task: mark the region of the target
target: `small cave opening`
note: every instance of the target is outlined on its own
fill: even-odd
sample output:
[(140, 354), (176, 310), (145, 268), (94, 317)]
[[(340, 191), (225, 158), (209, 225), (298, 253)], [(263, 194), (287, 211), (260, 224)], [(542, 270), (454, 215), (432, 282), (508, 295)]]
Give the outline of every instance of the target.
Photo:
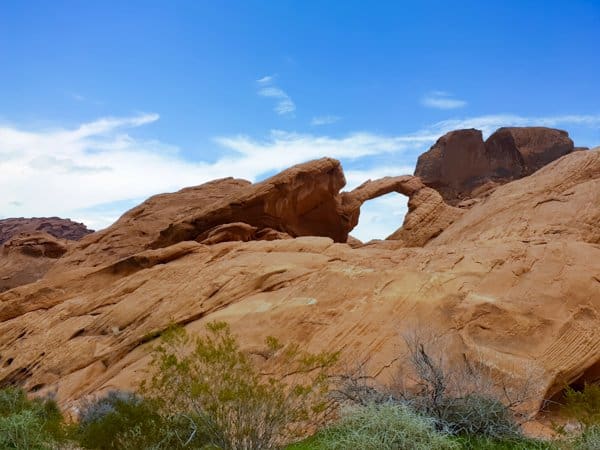
[(392, 192), (367, 201), (361, 206), (358, 224), (350, 233), (351, 236), (365, 243), (375, 239), (381, 240), (385, 239), (401, 227), (408, 209), (408, 197), (395, 192)]
[(561, 405), (564, 405), (565, 401), (565, 395), (568, 388), (569, 388), (577, 392), (582, 392), (586, 385), (600, 385), (600, 361), (597, 361), (571, 382), (563, 386), (556, 386), (549, 392), (554, 392), (554, 394), (546, 397), (545, 408), (543, 409), (551, 411), (560, 409)]

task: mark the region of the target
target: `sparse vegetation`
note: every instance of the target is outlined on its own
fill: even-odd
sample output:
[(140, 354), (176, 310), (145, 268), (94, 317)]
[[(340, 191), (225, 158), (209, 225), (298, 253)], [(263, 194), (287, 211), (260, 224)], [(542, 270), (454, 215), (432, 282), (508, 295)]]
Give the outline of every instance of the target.
[(323, 353), (315, 355), (300, 351), (297, 346), (284, 346), (272, 337), (267, 339), (267, 356), (287, 368), (287, 375), (282, 378), (261, 374), (245, 352), (241, 351), (227, 324), (221, 322), (207, 324), (207, 335), (195, 338), (190, 337), (183, 329), (174, 329), (164, 335), (163, 343), (157, 348), (153, 362), (154, 373), (151, 379), (143, 387), (143, 392), (160, 403), (162, 410), (171, 418), (185, 413), (193, 427), (191, 433), (204, 433), (209, 444), (221, 449), (266, 449), (275, 448), (299, 435), (302, 430), (321, 421), (330, 406), (327, 395), (329, 380), (327, 373), (337, 358), (336, 353)]
[(386, 403), (355, 407), (343, 411), (341, 419), (335, 424), (322, 431), (313, 443), (313, 448), (332, 450), (362, 449), (367, 450), (388, 450), (403, 449), (407, 450), (452, 449), (461, 448), (457, 444), (451, 441), (449, 437), (436, 430), (434, 420), (419, 415), (407, 406), (401, 404), (388, 402)]
[[(307, 450), (384, 449), (467, 449), (500, 450), (551, 449), (600, 450), (600, 387), (586, 384), (581, 391), (566, 388), (563, 413), (580, 424), (580, 433), (565, 435), (562, 440), (544, 441), (524, 437), (510, 407), (514, 403), (502, 401), (492, 395), (493, 389), (482, 390), (481, 377), (469, 366), (469, 376), (458, 376), (431, 354), (424, 342), (409, 347), (408, 368), (412, 369), (413, 382), (410, 390), (398, 382), (386, 387), (372, 385), (368, 376), (352, 374), (331, 377), (330, 370), (339, 356), (335, 353), (312, 354), (299, 350), (297, 345), (284, 345), (272, 336), (266, 339), (265, 348), (250, 355), (242, 351), (226, 323), (208, 323), (204, 335), (195, 338), (176, 326), (163, 333), (161, 343), (155, 348), (150, 376), (137, 393), (114, 391), (81, 404), (77, 423), (66, 426), (55, 402), (50, 399), (29, 399), (22, 390), (11, 387), (0, 390), (0, 449), (46, 450), (64, 448), (132, 450), (203, 449), (239, 450), (270, 449)], [(333, 420), (332, 411), (338, 404), (341, 408), (338, 420)], [(297, 441), (312, 430), (312, 437)], [(263, 360), (258, 365), (253, 357)], [(330, 386), (335, 378), (338, 386)]]
[(55, 402), (51, 399), (28, 399), (23, 390), (13, 387), (0, 390), (0, 449), (51, 449), (64, 439), (64, 433), (62, 416)]

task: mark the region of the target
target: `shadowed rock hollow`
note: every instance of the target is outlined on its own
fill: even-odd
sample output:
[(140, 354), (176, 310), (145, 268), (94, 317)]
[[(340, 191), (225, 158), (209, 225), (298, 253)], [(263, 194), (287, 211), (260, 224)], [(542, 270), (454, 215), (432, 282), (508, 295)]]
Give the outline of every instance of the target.
[[(403, 345), (399, 333), (422, 326), (429, 334), (446, 336), (445, 356), (451, 362), (478, 361), (507, 384), (516, 386), (534, 373), (536, 381), (534, 397), (539, 403), (575, 380), (595, 381), (600, 363), (600, 217), (600, 149), (570, 153), (535, 171), (523, 152), (512, 149), (494, 165), (521, 174), (513, 181), (495, 179), (496, 188), (483, 199), (463, 209), (448, 205), (437, 191), (412, 175), (369, 181), (349, 192), (339, 192), (346, 182), (339, 161), (327, 158), (296, 166), (258, 184), (226, 178), (175, 193), (155, 196), (125, 214), (117, 223), (72, 245), (41, 280), (0, 293), (0, 384), (18, 383), (35, 392), (55, 392), (65, 408), (89, 394), (113, 388), (130, 389), (145, 377), (152, 337), (174, 322), (200, 333), (207, 321), (226, 320), (240, 337), (243, 348), (256, 350), (269, 334), (312, 351), (341, 349), (343, 357), (366, 362), (366, 371), (382, 379), (390, 378)], [(409, 196), (409, 211), (402, 226), (385, 241), (347, 245), (348, 234), (357, 223), (362, 203), (392, 191)], [(468, 131), (469, 146), (483, 152), (477, 132)], [(455, 136), (449, 136), (444, 145), (454, 145)]]

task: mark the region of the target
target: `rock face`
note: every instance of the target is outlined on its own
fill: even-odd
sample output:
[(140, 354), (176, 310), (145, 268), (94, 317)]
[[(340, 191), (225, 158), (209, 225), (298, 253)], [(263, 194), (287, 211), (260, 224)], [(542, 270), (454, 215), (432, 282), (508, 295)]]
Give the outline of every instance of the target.
[(116, 223), (102, 231), (89, 235), (73, 246), (52, 270), (57, 272), (84, 267), (94, 267), (113, 262), (145, 250), (167, 247), (183, 241), (195, 241), (207, 244), (230, 241), (269, 240), (305, 236), (325, 236), (337, 242), (346, 242), (350, 231), (357, 225), (361, 206), (366, 201), (391, 192), (398, 192), (411, 198), (411, 209), (406, 219), (408, 225), (401, 234), (396, 233), (390, 238), (402, 241), (407, 246), (422, 245), (457, 218), (461, 212), (444, 204), (438, 193), (413, 176), (389, 177), (373, 181), (369, 180), (351, 192), (339, 192), (346, 182), (339, 160), (324, 158), (292, 167), (262, 182), (254, 184), (244, 180), (228, 179), (218, 180), (174, 193), (155, 196), (124, 214)]
[(33, 282), (43, 277), (46, 273), (55, 263), (57, 259), (67, 252), (68, 241), (75, 241), (93, 232), (83, 224), (55, 217), (49, 218), (13, 218), (0, 220), (0, 292), (25, 284)]
[(30, 283), (42, 278), (59, 257), (67, 252), (68, 240), (58, 239), (44, 232), (35, 232), (33, 233), (22, 233), (14, 236), (0, 247), (0, 292), (22, 285)]
[(90, 230), (83, 224), (75, 222), (68, 219), (63, 219), (56, 217), (50, 217), (48, 218), (18, 218), (0, 219), (0, 245), (15, 235), (23, 233), (43, 232), (60, 239), (75, 240), (79, 240), (94, 231)]
[(414, 174), (420, 177), (425, 184), (439, 191), (446, 202), (455, 205), (466, 199), (477, 197), (501, 184), (529, 175), (549, 163), (575, 150), (573, 142), (565, 131), (540, 127), (528, 127), (520, 128), (499, 128), (484, 143), (481, 131), (473, 129), (453, 131), (441, 137), (431, 149), (420, 156)]
[[(0, 384), (18, 383), (34, 393), (56, 392), (60, 404), (67, 408), (87, 395), (110, 389), (132, 389), (145, 377), (153, 338), (175, 321), (194, 333), (202, 332), (205, 322), (227, 320), (245, 349), (257, 349), (268, 334), (310, 350), (341, 350), (344, 363), (366, 362), (365, 371), (381, 380), (392, 377), (405, 347), (398, 335), (415, 328), (425, 329), (429, 335), (444, 336), (444, 358), (451, 363), (474, 362), (511, 388), (535, 377), (534, 408), (570, 383), (600, 379), (600, 174), (600, 149), (571, 153), (518, 180), (497, 187), (489, 196), (465, 209), (447, 205), (438, 192), (411, 175), (369, 181), (350, 192), (340, 192), (345, 180), (339, 162), (326, 158), (293, 167), (261, 183), (227, 179), (152, 198), (127, 213), (111, 227), (70, 246), (43, 279), (0, 294)], [(409, 196), (409, 211), (402, 227), (387, 240), (361, 244), (347, 235), (357, 222), (361, 203), (392, 191)], [(38, 238), (8, 245), (10, 252), (59, 255), (60, 244), (52, 245)], [(523, 161), (522, 171), (529, 156), (509, 150), (494, 165), (497, 174), (510, 167), (507, 161)], [(442, 154), (455, 146), (464, 133), (458, 132), (435, 147)], [(483, 152), (477, 132), (467, 132), (470, 149)], [(470, 160), (475, 168), (483, 161), (478, 156)]]

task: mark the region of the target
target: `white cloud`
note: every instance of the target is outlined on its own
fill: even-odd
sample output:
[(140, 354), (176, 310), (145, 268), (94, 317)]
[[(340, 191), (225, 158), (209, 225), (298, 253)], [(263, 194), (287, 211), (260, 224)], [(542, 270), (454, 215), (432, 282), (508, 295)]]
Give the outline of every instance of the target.
[(327, 116), (323, 116), (313, 117), (311, 121), (311, 125), (316, 126), (326, 125), (331, 124), (338, 122), (341, 118), (339, 116), (331, 115), (325, 115)]
[[(187, 160), (177, 147), (157, 140), (140, 139), (127, 133), (132, 129), (151, 124), (159, 119), (158, 114), (141, 114), (129, 117), (104, 118), (69, 129), (28, 129), (11, 125), (0, 125), (0, 217), (56, 215), (82, 221), (95, 228), (107, 226), (127, 209), (152, 194), (174, 191), (187, 186), (197, 185), (212, 179), (231, 176), (255, 180), (298, 163), (325, 156), (335, 157), (343, 162), (348, 183), (347, 189), (352, 189), (366, 180), (412, 173), (415, 155), (425, 150), (442, 134), (452, 129), (473, 127), (481, 129), (487, 134), (501, 126), (537, 125), (558, 126), (574, 125), (596, 130), (600, 129), (600, 115), (573, 115), (530, 118), (514, 115), (494, 115), (442, 121), (412, 134), (391, 136), (362, 132), (335, 137), (318, 134), (272, 131), (262, 139), (242, 135), (224, 136), (215, 139), (215, 145), (227, 150), (226, 155), (213, 162)], [(405, 200), (398, 201), (375, 199), (365, 204), (358, 229), (353, 233), (360, 238), (385, 237), (400, 226), (405, 209)]]
[(266, 76), (257, 80), (257, 84), (262, 87), (258, 91), (258, 95), (265, 97), (273, 98), (277, 100), (274, 110), (278, 115), (291, 115), (296, 109), (295, 104), (289, 95), (279, 87), (273, 85), (275, 76)]
[(454, 98), (452, 94), (442, 91), (432, 91), (424, 96), (421, 100), (421, 105), (432, 108), (445, 110), (461, 108), (467, 105), (466, 101)]
[(350, 234), (364, 242), (374, 239), (384, 239), (402, 226), (405, 216), (408, 210), (407, 205), (408, 200), (405, 196), (395, 193), (388, 194), (366, 202), (361, 208), (358, 225), (352, 230)]
[(474, 128), (482, 130), (484, 136), (488, 136), (500, 127), (519, 126), (539, 126), (554, 127), (581, 126), (589, 128), (600, 128), (600, 114), (594, 115), (567, 115), (527, 117), (511, 114), (500, 114), (496, 115), (490, 115), (461, 119), (451, 119), (438, 122), (422, 132), (441, 135), (449, 131), (459, 129)]
[(274, 81), (275, 75), (267, 75), (269, 76), (265, 76), (257, 80), (256, 80), (259, 85), (267, 85)]
[(139, 139), (128, 134), (129, 129), (153, 123), (159, 119), (158, 114), (141, 114), (132, 117), (116, 118), (104, 118), (69, 129), (48, 129), (30, 130), (8, 125), (0, 126), (0, 217), (57, 215), (83, 221), (98, 228), (106, 226), (127, 208), (121, 205), (115, 209), (94, 208), (94, 205), (104, 205), (129, 199), (145, 198), (156, 193), (172, 191), (222, 177), (232, 176), (255, 180), (261, 175), (281, 170), (291, 165), (311, 159), (327, 156), (337, 157), (349, 161), (371, 155), (400, 152), (410, 147), (412, 141), (419, 142), (419, 138), (389, 137), (365, 133), (355, 133), (341, 138), (275, 131), (262, 140), (241, 136), (215, 138), (216, 144), (234, 152), (231, 156), (225, 156), (213, 163), (185, 160), (178, 148), (159, 141)]

